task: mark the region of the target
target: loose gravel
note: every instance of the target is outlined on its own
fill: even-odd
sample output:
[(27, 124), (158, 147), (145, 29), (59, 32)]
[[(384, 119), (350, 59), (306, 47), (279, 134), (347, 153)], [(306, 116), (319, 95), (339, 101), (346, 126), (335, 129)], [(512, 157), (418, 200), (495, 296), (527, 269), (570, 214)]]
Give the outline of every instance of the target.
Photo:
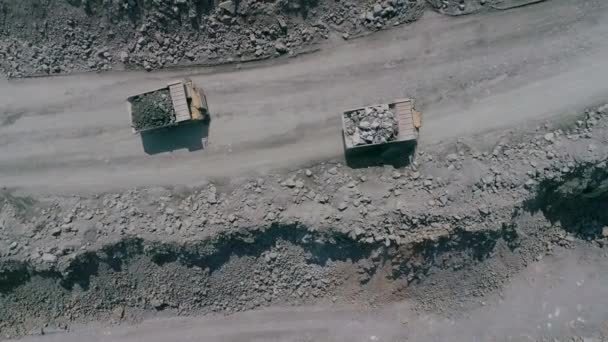
[(460, 308), (498, 290), (509, 277), (531, 261), (558, 248), (569, 248), (577, 243), (591, 243), (603, 248), (608, 244), (605, 189), (608, 128), (608, 106), (588, 110), (577, 122), (557, 129), (548, 124), (524, 135), (511, 133), (489, 149), (461, 140), (418, 153), (414, 163), (405, 168), (379, 167), (353, 170), (333, 161), (305, 169), (228, 184), (211, 184), (195, 189), (148, 188), (87, 196), (24, 197), (5, 189), (0, 198), (0, 292), (0, 330), (3, 335), (21, 335), (49, 327), (63, 328), (92, 320), (135, 321), (158, 311), (176, 314), (229, 313), (265, 306), (355, 302), (361, 305), (376, 305), (408, 297), (417, 302), (421, 310), (443, 311)]

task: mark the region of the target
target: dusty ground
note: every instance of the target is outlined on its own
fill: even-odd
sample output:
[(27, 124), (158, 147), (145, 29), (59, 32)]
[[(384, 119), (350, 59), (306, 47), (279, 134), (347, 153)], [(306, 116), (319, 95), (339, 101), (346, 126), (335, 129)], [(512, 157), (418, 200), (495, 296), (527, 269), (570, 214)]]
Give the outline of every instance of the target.
[[(511, 278), (546, 255), (558, 255), (542, 272), (549, 276), (561, 257), (571, 261), (589, 254), (579, 274), (568, 260), (559, 276), (585, 278), (601, 269), (607, 235), (605, 161), (608, 156), (608, 108), (606, 102), (604, 62), (608, 50), (603, 39), (608, 6), (600, 1), (577, 2), (553, 0), (532, 7), (456, 18), (430, 15), (410, 26), (383, 32), (287, 62), (260, 64), (238, 71), (230, 67), (204, 70), (193, 78), (207, 89), (213, 121), (175, 145), (176, 136), (132, 137), (124, 108), (125, 96), (201, 69), (167, 73), (122, 73), (4, 81), (1, 85), (0, 181), (7, 185), (0, 198), (0, 333), (5, 337), (61, 331), (99, 320), (101, 324), (138, 322), (148, 317), (203, 314), (228, 314), (271, 306), (315, 305), (345, 307), (347, 318), (378, 314), (360, 329), (368, 333), (380, 318), (394, 312), (382, 307), (405, 300), (414, 323), (427, 327), (412, 339), (456, 334), (487, 340), (488, 335), (433, 328), (436, 321), (469, 324), (492, 310), (509, 317), (518, 301), (515, 295), (489, 309), (479, 308), (480, 302), (498, 302)], [(398, 170), (391, 167), (348, 168), (340, 158), (339, 113), (348, 108), (404, 96), (415, 95), (424, 114), (424, 124), (414, 163)], [(581, 336), (601, 338), (602, 310), (590, 320), (563, 317), (558, 321), (574, 327), (551, 331), (514, 319), (496, 331), (496, 340), (510, 336), (509, 323), (536, 338)], [(325, 328), (298, 322), (284, 336), (340, 340), (352, 334), (325, 336)], [(217, 339), (281, 339), (282, 335), (264, 335), (257, 326), (236, 336), (218, 334)], [(385, 338), (400, 337), (395, 319), (386, 321)], [(596, 313), (589, 297), (581, 297), (585, 313)], [(197, 140), (203, 151), (181, 151)], [(573, 284), (562, 279), (563, 289), (550, 296), (558, 297)], [(325, 308), (329, 322), (345, 322)], [(529, 305), (531, 320), (546, 324)], [(601, 286), (590, 287), (589, 292), (602, 297)], [(520, 280), (520, 288), (535, 283)], [(297, 314), (289, 308), (285, 319)]]
[(574, 341), (604, 341), (608, 335), (608, 316), (605, 309), (607, 302), (606, 274), (607, 258), (605, 250), (584, 247), (573, 250), (559, 251), (556, 255), (531, 264), (498, 294), (482, 298), (475, 309), (465, 311), (456, 317), (416, 312), (408, 302), (382, 309), (365, 311), (351, 307), (324, 307), (278, 308), (242, 313), (227, 317), (164, 319), (153, 319), (133, 327), (97, 327), (79, 328), (67, 335), (61, 333), (23, 339), (22, 341), (121, 341), (198, 341), (203, 338), (207, 341), (332, 341)]
[[(216, 184), (190, 190), (151, 188), (88, 196), (21, 197), (5, 192), (2, 221), (3, 260), (1, 284), (3, 312), (1, 329), (8, 335), (40, 331), (46, 325), (63, 328), (92, 320), (137, 321), (156, 311), (175, 315), (213, 312), (232, 313), (270, 305), (297, 305), (315, 303), (357, 303), (363, 307), (385, 304), (411, 297), (422, 312), (453, 312), (470, 306), (482, 297), (500, 290), (506, 281), (530, 262), (558, 248), (572, 246), (579, 237), (601, 247), (608, 237), (605, 185), (608, 131), (608, 105), (589, 110), (580, 120), (554, 127), (548, 124), (534, 132), (507, 134), (489, 151), (467, 141), (454, 142), (443, 150), (419, 151), (415, 163), (400, 171), (387, 167), (353, 170), (339, 164), (327, 163), (290, 173), (251, 179), (239, 184)], [(471, 141), (483, 140), (477, 135)]]

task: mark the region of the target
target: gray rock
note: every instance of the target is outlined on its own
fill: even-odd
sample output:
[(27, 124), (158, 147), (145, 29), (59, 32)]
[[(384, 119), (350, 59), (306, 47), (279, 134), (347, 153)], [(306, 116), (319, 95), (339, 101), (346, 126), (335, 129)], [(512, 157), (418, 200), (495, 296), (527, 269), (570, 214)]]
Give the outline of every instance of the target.
[(382, 14), (381, 12), (382, 17), (392, 17), (395, 12), (395, 8), (391, 6), (387, 6), (387, 7), (383, 9)]
[(212, 192), (208, 194), (207, 198), (207, 202), (210, 204), (216, 204), (218, 202), (217, 195), (215, 192)]
[(482, 182), (486, 185), (490, 185), (493, 184), (495, 179), (494, 176), (489, 175), (482, 178)]
[(290, 178), (283, 182), (283, 185), (289, 188), (293, 188), (296, 187), (296, 183), (295, 183), (294, 179)]
[(288, 52), (288, 48), (287, 47), (284, 43), (279, 41), (275, 45), (275, 50), (281, 54)]
[(533, 189), (536, 183), (534, 180), (530, 179), (529, 180), (525, 182), (524, 186), (525, 188), (530, 190)]
[(144, 61), (143, 66), (146, 71), (151, 71), (153, 69), (151, 64), (147, 61)]
[(18, 247), (18, 243), (15, 241), (13, 242), (9, 245), (9, 249), (12, 250), (16, 249)]
[(315, 200), (319, 203), (323, 204), (327, 203), (329, 199), (328, 196), (322, 195), (316, 195), (315, 198)]
[(449, 162), (454, 162), (458, 160), (459, 159), (457, 154), (455, 153), (451, 153), (446, 156), (446, 160)]
[(374, 13), (373, 11), (370, 11), (366, 12), (365, 16), (365, 20), (369, 21), (371, 21), (369, 22), (374, 21), (375, 15), (374, 17)]
[(112, 316), (114, 320), (119, 321), (123, 319), (124, 317), (125, 312), (125, 308), (122, 306), (117, 306), (112, 312)]
[(49, 263), (53, 263), (57, 262), (57, 258), (55, 255), (48, 253), (44, 253), (41, 258), (42, 260), (43, 261)]
[(106, 47), (102, 47), (96, 51), (96, 55), (101, 58), (106, 58), (106, 53), (108, 52), (108, 48)]
[(281, 18), (277, 18), (277, 21), (279, 25), (279, 27), (283, 32), (287, 31), (287, 27), (288, 28), (286, 21)]
[(548, 133), (544, 135), (544, 139), (548, 142), (554, 142), (555, 134), (551, 132), (549, 133)]
[(153, 298), (150, 303), (155, 309), (159, 310), (163, 308), (165, 304), (163, 301), (157, 298)]
[(368, 107), (355, 111), (344, 114), (345, 135), (353, 141), (355, 145), (384, 143), (395, 140), (398, 134), (398, 124), (396, 119), (394, 113), (390, 112), (388, 105), (377, 105)]
[(478, 209), (481, 214), (485, 216), (489, 215), (490, 214), (490, 210), (485, 204), (481, 204)]
[(231, 14), (232, 15), (234, 15), (236, 11), (236, 7), (235, 3), (231, 0), (227, 0), (219, 3), (218, 7)]
[(603, 237), (604, 237), (608, 238), (608, 226), (604, 226), (606, 227), (603, 227), (602, 232)]
[(338, 204), (338, 210), (343, 211), (347, 209), (348, 207), (348, 203), (344, 202), (342, 202)]
[(31, 336), (44, 335), (45, 335), (45, 329), (42, 327), (38, 327), (30, 330), (27, 335)]
[(313, 175), (311, 171), (307, 169), (305, 172), (305, 174), (307, 177), (311, 177)]
[(373, 13), (374, 17), (376, 17), (380, 16), (383, 10), (382, 6), (379, 4), (375, 4), (373, 7)]

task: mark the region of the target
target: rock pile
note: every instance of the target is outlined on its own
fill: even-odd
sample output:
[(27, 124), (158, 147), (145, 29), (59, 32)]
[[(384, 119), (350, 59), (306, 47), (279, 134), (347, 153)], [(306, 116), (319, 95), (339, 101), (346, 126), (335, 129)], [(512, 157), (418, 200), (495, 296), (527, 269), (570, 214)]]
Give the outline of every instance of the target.
[(175, 121), (175, 114), (170, 96), (169, 90), (164, 89), (155, 92), (142, 95), (135, 98), (132, 102), (132, 109), (133, 125), (135, 129), (140, 130), (165, 126)]
[(494, 4), (500, 4), (503, 0), (427, 0), (429, 4), (439, 12), (443, 14), (452, 15), (456, 16), (461, 15), (473, 13), (482, 9), (485, 7), (488, 7)]
[(75, 71), (105, 71), (116, 67), (141, 68), (149, 71), (172, 66), (196, 63), (213, 64), (266, 58), (295, 53), (312, 44), (328, 38), (331, 32), (339, 32), (344, 37), (361, 34), (390, 24), (410, 22), (420, 17), (424, 9), (424, 1), (390, 0), (379, 5), (383, 10), (370, 21), (365, 18), (366, 6), (350, 1), (279, 1), (273, 2), (224, 0), (215, 6), (196, 1), (159, 0), (151, 2), (121, 1), (78, 2), (50, 1), (44, 11), (38, 11), (38, 0), (11, 1), (0, 9), (0, 72), (10, 78), (67, 73)]
[(395, 114), (390, 110), (387, 104), (367, 107), (359, 110), (344, 113), (345, 133), (347, 140), (354, 146), (383, 143), (396, 140), (398, 135), (398, 122)]
[(377, 1), (369, 5), (365, 11), (360, 16), (360, 20), (365, 27), (370, 30), (378, 30), (391, 23), (408, 22), (408, 14), (415, 10), (416, 7), (421, 5), (421, 1), (395, 0), (389, 0), (387, 1)]

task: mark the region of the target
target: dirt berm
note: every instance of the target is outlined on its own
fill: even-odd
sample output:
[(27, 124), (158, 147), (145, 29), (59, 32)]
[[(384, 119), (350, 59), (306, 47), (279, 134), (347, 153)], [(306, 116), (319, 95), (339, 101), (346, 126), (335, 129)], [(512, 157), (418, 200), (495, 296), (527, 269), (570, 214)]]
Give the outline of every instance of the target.
[[(580, 242), (605, 246), (608, 234), (607, 200), (608, 106), (588, 110), (577, 122), (556, 124), (519, 134), (503, 134), (498, 144), (484, 149), (460, 139), (427, 151), (417, 151), (415, 162), (402, 169), (383, 167), (351, 169), (336, 163), (324, 163), (290, 173), (224, 184), (210, 184), (198, 189), (149, 188), (81, 197), (25, 197), (7, 188), (1, 195), (0, 229), (0, 331), (4, 337), (68, 328), (73, 324), (97, 320), (118, 322), (135, 321), (159, 312), (172, 314), (229, 313), (276, 304), (349, 303), (378, 305), (408, 297), (417, 303), (420, 310), (447, 311), (465, 306), (501, 288), (504, 282), (529, 262), (545, 254)], [(483, 137), (471, 137), (471, 141), (483, 141)]]
[(506, 0), (444, 0), (440, 2), (420, 0), (380, 0), (374, 1), (352, 0), (275, 0), (271, 1), (239, 0), (212, 1), (203, 0), (4, 0), (0, 4), (0, 71), (9, 78), (39, 75), (62, 74), (80, 71), (101, 71), (116, 68), (141, 68), (148, 70), (182, 65), (240, 62), (294, 54), (307, 50), (319, 42), (335, 39), (349, 39), (389, 27), (417, 20), (429, 6), (443, 13), (454, 15), (466, 14), (490, 8)]

